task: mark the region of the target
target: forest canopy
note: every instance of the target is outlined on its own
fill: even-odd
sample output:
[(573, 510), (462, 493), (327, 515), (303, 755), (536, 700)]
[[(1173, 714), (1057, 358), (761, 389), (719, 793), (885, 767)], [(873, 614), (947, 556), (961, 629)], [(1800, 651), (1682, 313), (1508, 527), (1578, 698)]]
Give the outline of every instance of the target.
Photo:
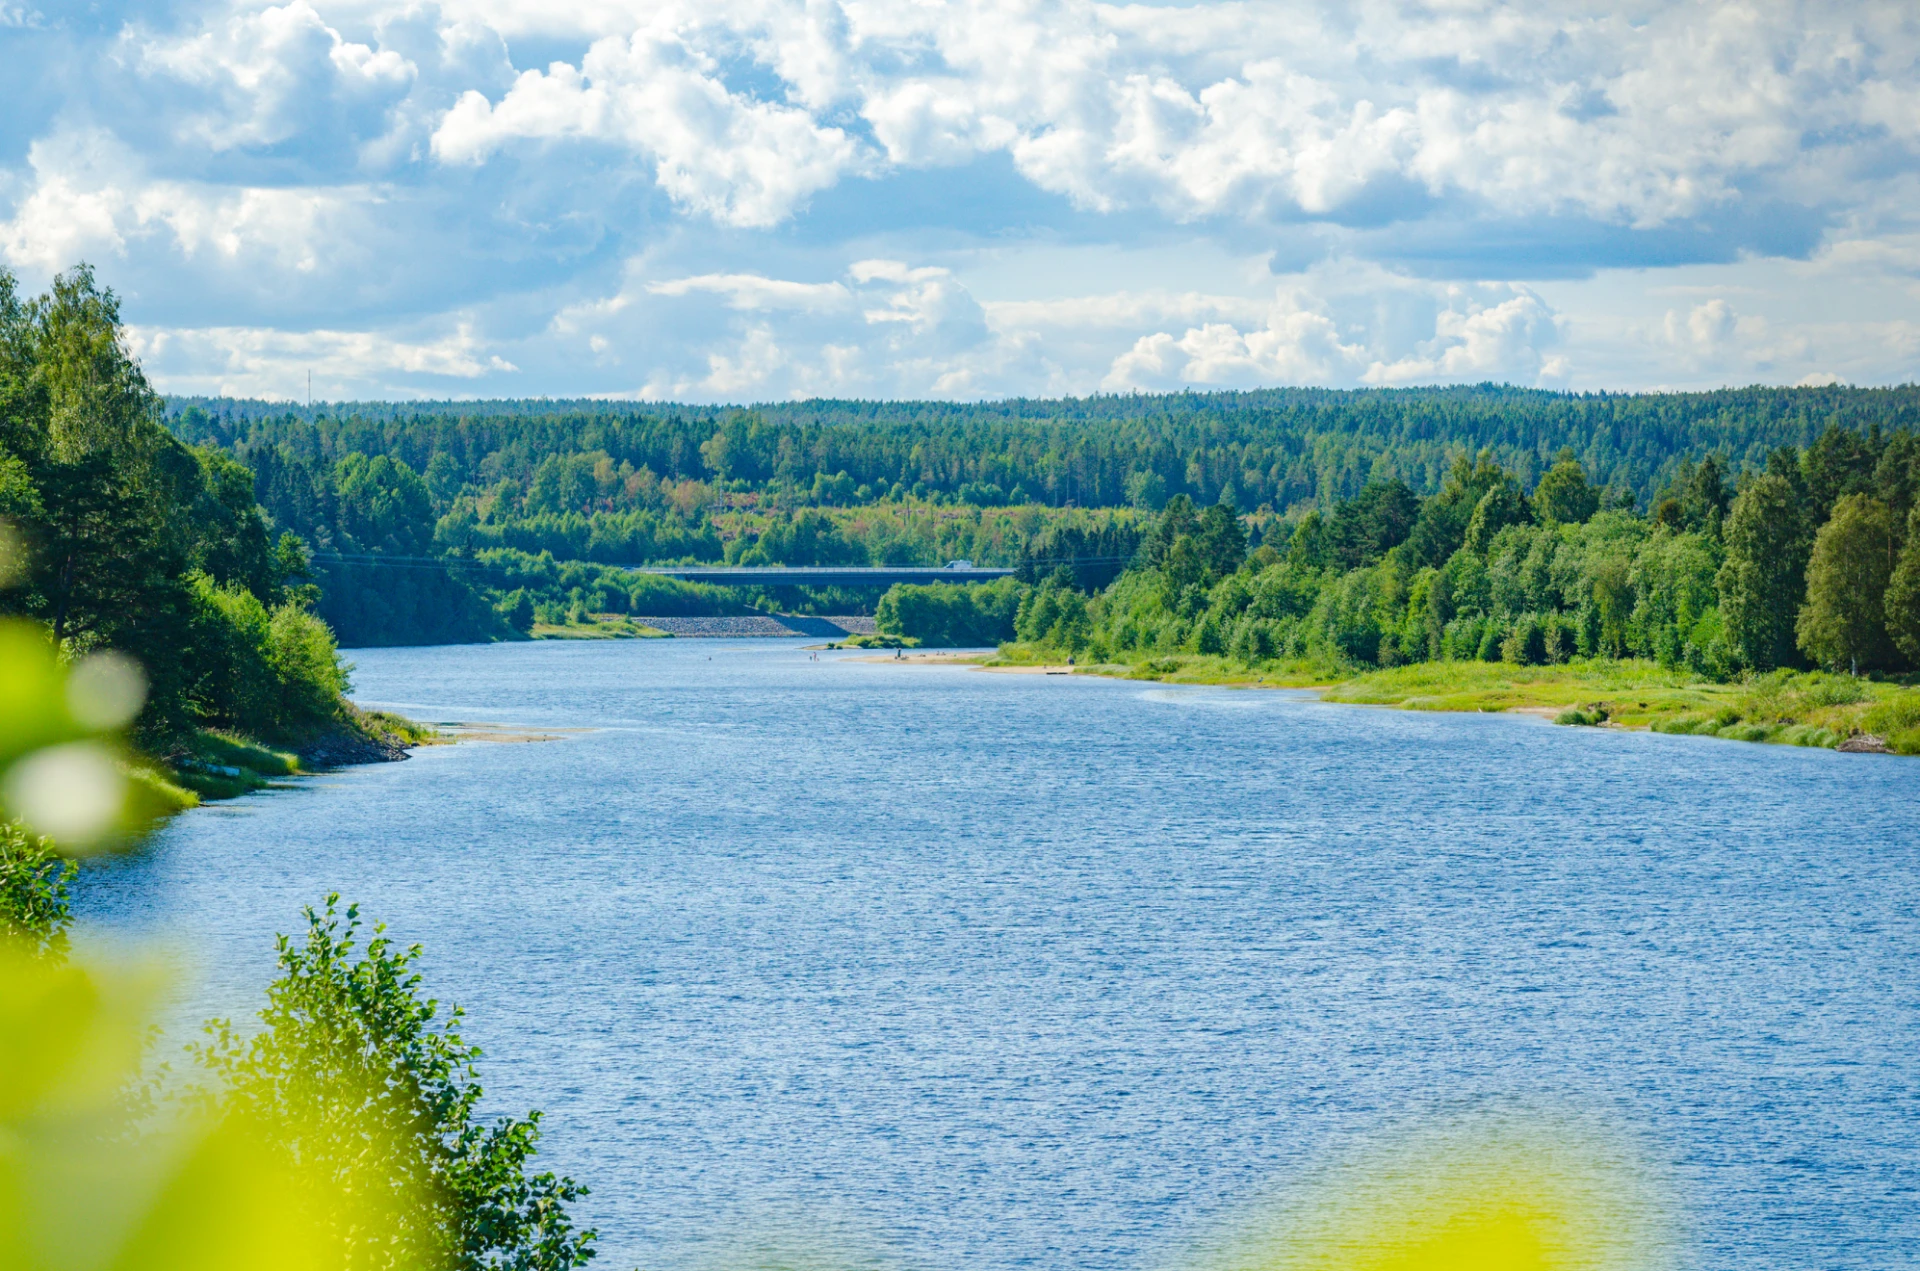
[[(1549, 664), (1577, 658), (1642, 658), (1721, 681), (1737, 673), (1814, 666), (1838, 672), (1906, 673), (1920, 666), (1920, 442), (1910, 430), (1864, 438), (1832, 426), (1807, 448), (1779, 447), (1736, 487), (1717, 457), (1682, 463), (1646, 510), (1596, 487), (1569, 450), (1531, 490), (1486, 455), (1458, 458), (1438, 492), (1421, 499), (1399, 480), (1374, 481), (1355, 496), (1250, 541), (1241, 517), (1224, 502), (1203, 508), (1177, 495), (1146, 530), (1132, 566), (1107, 589), (1088, 595), (1063, 570), (1023, 597), (1012, 626), (1019, 641), (1104, 662), (1177, 652), (1218, 655), (1248, 665), (1298, 658), (1340, 669), (1443, 660)], [(892, 598), (892, 612), (919, 613), (902, 598)]]
[[(1132, 557), (1144, 524), (1179, 498), (1196, 508), (1224, 506), (1267, 539), (1319, 515), (1333, 561), (1351, 570), (1397, 534), (1467, 533), (1477, 501), (1419, 521), (1418, 500), (1463, 498), (1447, 485), (1463, 455), (1499, 477), (1502, 494), (1474, 532), (1489, 537), (1530, 507), (1561, 524), (1582, 523), (1595, 512), (1640, 509), (1666, 525), (1687, 514), (1688, 478), (1709, 457), (1726, 483), (1765, 469), (1775, 450), (1809, 448), (1833, 435), (1867, 453), (1920, 423), (1920, 389), (1754, 388), (1685, 394), (1567, 394), (1488, 386), (1349, 391), (1307, 389), (979, 403), (817, 401), (734, 408), (580, 401), (337, 404), (309, 410), (278, 403), (178, 398), (167, 402), (169, 425), (186, 442), (217, 448), (254, 474), (256, 496), (275, 532), (291, 531), (311, 550), (322, 614), (349, 644), (493, 639), (582, 612), (643, 612), (618, 570), (646, 563), (815, 564), (939, 564), (952, 559), (1023, 566), (1030, 581), (1066, 562), (1083, 590), (1104, 587)], [(746, 601), (831, 611), (873, 599), (788, 593), (773, 597), (654, 594), (651, 613), (721, 612)]]

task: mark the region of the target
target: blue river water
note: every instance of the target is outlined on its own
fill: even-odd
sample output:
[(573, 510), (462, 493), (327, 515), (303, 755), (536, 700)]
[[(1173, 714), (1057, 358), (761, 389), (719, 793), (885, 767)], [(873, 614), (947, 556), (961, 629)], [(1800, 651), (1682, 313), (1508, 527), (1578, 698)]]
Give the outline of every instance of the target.
[(1187, 1264), (1215, 1233), (1369, 1138), (1495, 1109), (1562, 1118), (1623, 1143), (1669, 1207), (1668, 1263), (1711, 1268), (1893, 1268), (1920, 1253), (1920, 761), (1546, 725), (1520, 717), (1419, 714), (1321, 704), (1306, 696), (878, 664), (780, 642), (680, 640), (355, 651), (356, 697), (424, 718), (578, 729), (549, 742), (446, 745), (184, 815), (138, 856), (88, 870), (78, 894), (84, 932), (168, 943), (191, 958), (179, 1018), (249, 1014), (273, 971), (272, 936), (334, 889), (425, 951), (430, 989), (466, 1008), (493, 1110), (545, 1109), (542, 1160), (593, 1187), (578, 1212), (602, 1231), (603, 1266), (702, 1271), (756, 1259), (957, 1271), (1157, 1271)]

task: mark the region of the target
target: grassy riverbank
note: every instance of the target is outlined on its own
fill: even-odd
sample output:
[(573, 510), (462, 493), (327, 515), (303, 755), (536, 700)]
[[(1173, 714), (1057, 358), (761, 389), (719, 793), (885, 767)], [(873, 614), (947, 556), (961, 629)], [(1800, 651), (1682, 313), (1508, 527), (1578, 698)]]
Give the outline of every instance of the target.
[[(1176, 653), (1129, 663), (1076, 665), (1076, 672), (1179, 684), (1281, 688), (1317, 687), (1326, 701), (1414, 710), (1494, 712), (1516, 710), (1547, 715), (1560, 724), (1633, 728), (1723, 737), (1729, 740), (1834, 747), (1858, 737), (1857, 745), (1872, 746), (1876, 740), (1892, 752), (1920, 755), (1920, 689), (1821, 672), (1783, 672), (1722, 684), (1643, 660), (1580, 659), (1554, 666), (1520, 666), (1499, 662), (1431, 662), (1365, 672), (1305, 661), (1245, 665), (1221, 656)], [(1058, 653), (1028, 645), (1008, 644), (986, 665), (1008, 667), (1057, 664)]]
[(406, 749), (443, 742), (440, 731), (388, 712), (363, 710), (349, 704), (338, 726), (292, 747), (275, 746), (228, 731), (195, 729), (161, 760), (130, 765), (129, 774), (156, 816), (166, 816), (206, 801), (233, 798), (299, 776), (344, 764), (398, 758)]
[(594, 639), (673, 638), (670, 633), (655, 627), (636, 622), (622, 615), (603, 614), (593, 616), (584, 622), (560, 624), (537, 622), (531, 627), (530, 636), (534, 639), (560, 639), (569, 640)]

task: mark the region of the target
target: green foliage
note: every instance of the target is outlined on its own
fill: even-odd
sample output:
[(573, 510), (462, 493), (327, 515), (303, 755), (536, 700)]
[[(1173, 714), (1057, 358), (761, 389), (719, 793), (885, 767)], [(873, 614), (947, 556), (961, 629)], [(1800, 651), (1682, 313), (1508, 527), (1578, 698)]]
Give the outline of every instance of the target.
[(1727, 626), (1729, 645), (1744, 664), (1762, 672), (1797, 662), (1794, 623), (1806, 593), (1806, 569), (1813, 538), (1794, 486), (1786, 477), (1771, 472), (1752, 478), (1734, 501), (1724, 527), (1726, 557), (1717, 579), (1721, 611)]
[(880, 634), (914, 640), (920, 647), (968, 647), (995, 646), (1016, 638), (1016, 616), (1028, 588), (1014, 579), (1002, 579), (990, 584), (933, 584), (921, 586), (896, 584), (883, 596), (876, 609), (876, 624)]
[(1920, 504), (1915, 504), (1908, 513), (1904, 546), (1889, 582), (1885, 603), (1885, 622), (1889, 636), (1910, 664), (1920, 665)]
[[(1328, 550), (1333, 564), (1346, 571), (1373, 563), (1407, 539), (1419, 514), (1419, 499), (1403, 480), (1370, 481), (1353, 499), (1339, 503), (1327, 526)], [(1239, 566), (1237, 556), (1231, 568)]]
[(1842, 496), (1815, 538), (1806, 576), (1807, 599), (1795, 626), (1799, 645), (1813, 660), (1834, 670), (1884, 666), (1896, 656), (1886, 628), (1885, 600), (1895, 561), (1891, 517), (1885, 505), (1863, 493)]
[(1651, 725), (1656, 731), (1717, 736), (1726, 739), (1833, 748), (1849, 737), (1867, 732), (1884, 737), (1892, 750), (1920, 754), (1920, 692), (1894, 692), (1852, 675), (1782, 670), (1746, 678), (1729, 701), (1725, 699), (1715, 708), (1688, 712), (1656, 719)]
[(528, 1174), (538, 1137), (538, 1113), (484, 1123), (475, 1114), (482, 1092), (474, 1069), (481, 1052), (458, 1035), (459, 1008), (440, 1018), (438, 1003), (422, 996), (418, 946), (397, 951), (379, 926), (357, 957), (358, 911), (329, 896), (322, 911), (308, 910), (304, 940), (279, 939), (280, 977), (270, 986), (260, 1032), (246, 1039), (225, 1021), (214, 1021), (195, 1058), (222, 1083), (224, 1105), (259, 1127), (285, 1161), (300, 1163), (331, 1191), (375, 1190), (367, 1200), (394, 1221), (372, 1229), (334, 1229), (347, 1251), (343, 1265), (354, 1268), (448, 1267), (457, 1271), (555, 1271), (578, 1266), (593, 1257), (594, 1232), (575, 1230), (565, 1208), (586, 1190), (550, 1173)]
[(1070, 573), (1063, 570), (1049, 577), (1022, 597), (1015, 618), (1015, 632), (1021, 641), (1062, 650), (1071, 656), (1080, 653), (1087, 645), (1091, 627), (1086, 596), (1074, 586)]
[(1590, 484), (1582, 467), (1568, 450), (1541, 480), (1534, 494), (1534, 505), (1543, 521), (1566, 524), (1577, 524), (1585, 521), (1599, 510), (1602, 492)]
[(831, 517), (812, 509), (805, 509), (792, 516), (780, 515), (766, 523), (755, 538), (737, 538), (728, 544), (725, 558), (728, 565), (840, 565), (865, 566), (873, 563), (863, 545), (847, 539)]
[[(1411, 566), (1442, 568), (1464, 544), (1482, 556), (1503, 527), (1540, 521), (1566, 527), (1646, 499), (1669, 530), (1717, 537), (1735, 469), (1756, 470), (1783, 446), (1794, 455), (1795, 480), (1817, 491), (1809, 528), (1825, 519), (1830, 489), (1867, 482), (1902, 516), (1916, 480), (1908, 432), (1875, 433), (1920, 421), (1920, 389), (1753, 389), (1704, 394), (1573, 395), (1487, 387), (1347, 392), (1302, 389), (973, 404), (807, 402), (740, 410), (647, 404), (520, 402), (360, 405), (333, 414), (234, 401), (176, 401), (173, 425), (182, 437), (227, 448), (258, 474), (256, 493), (276, 529), (296, 530), (314, 549), (322, 613), (347, 645), (491, 638), (510, 633), (499, 602), (513, 589), (459, 563), (493, 549), (608, 564), (685, 562), (937, 564), (954, 558), (1020, 566), (1028, 584), (1069, 562), (1083, 591), (1106, 589), (1134, 551), (1132, 520), (1185, 498), (1195, 510), (1228, 501), (1230, 513), (1250, 508), (1262, 542), (1315, 567), (1361, 568), (1403, 544)], [(452, 562), (394, 560), (405, 540), (382, 516), (402, 506), (421, 516), (420, 481), (434, 522), (430, 544), (411, 553)], [(385, 499), (361, 498), (366, 472), (384, 456), (395, 465), (376, 482)], [(872, 603), (857, 595), (817, 613)]]
[[(1438, 490), (1458, 454), (1482, 452), (1531, 488), (1562, 451), (1571, 449), (1597, 483), (1648, 500), (1669, 483), (1681, 459), (1717, 451), (1734, 467), (1759, 467), (1775, 446), (1808, 446), (1830, 422), (1859, 438), (1876, 422), (1889, 432), (1920, 421), (1920, 389), (1756, 388), (1705, 393), (1571, 394), (1489, 386), (1393, 390), (1274, 389), (1235, 393), (1110, 396), (1078, 400), (957, 403), (812, 401), (765, 405), (750, 412), (673, 404), (531, 401), (357, 404), (306, 412), (275, 403), (178, 398), (169, 406), (181, 436), (226, 447), (285, 446), (333, 462), (350, 452), (394, 455), (421, 473), (442, 453), (466, 492), (477, 494), (508, 480), (523, 492), (549, 457), (589, 456), (611, 479), (592, 492), (597, 505), (658, 498), (659, 482), (747, 482), (747, 488), (811, 491), (816, 476), (846, 473), (855, 487), (951, 495), (968, 483), (1026, 489), (1035, 501), (1053, 506), (1156, 508), (1157, 501), (1180, 493), (1204, 507), (1231, 485), (1244, 509), (1266, 504), (1282, 511), (1311, 500), (1327, 505), (1356, 495), (1369, 480), (1399, 477), (1420, 494)], [(641, 475), (653, 478), (654, 494), (638, 489)]]
[(207, 724), (248, 732), (271, 740), (299, 742), (338, 725), (343, 717), (343, 696), (350, 688), (330, 629), (298, 601), (286, 601), (268, 610), (255, 595), (233, 584), (216, 585), (209, 576), (196, 572), (188, 577), (197, 610), (192, 628), (202, 671), (192, 690), (195, 717)]
[[(1231, 515), (1221, 504), (1201, 515), (1179, 495), (1145, 528), (1133, 567), (1084, 605), (1085, 619), (1063, 627), (1066, 643), (1046, 634), (1055, 618), (1017, 624), (1020, 641), (1122, 659), (1181, 652), (1256, 665), (1305, 660), (1326, 666), (1377, 667), (1444, 659), (1526, 666), (1563, 664), (1578, 658), (1641, 658), (1715, 682), (1776, 665), (1797, 617), (1805, 630), (1817, 630), (1820, 611), (1797, 596), (1810, 516), (1797, 453), (1778, 454), (1730, 506), (1717, 462), (1684, 465), (1664, 518), (1611, 506), (1570, 457), (1561, 459), (1554, 488), (1529, 498), (1512, 475), (1485, 460), (1456, 462), (1440, 492), (1422, 501), (1389, 482), (1375, 482), (1325, 516), (1314, 509), (1251, 553), (1207, 520)], [(1824, 595), (1890, 596), (1897, 612), (1907, 593), (1889, 587), (1890, 557), (1885, 536), (1875, 540), (1881, 572), (1831, 589)], [(1833, 545), (1857, 517), (1845, 500), (1822, 535)], [(1889, 644), (1871, 665), (1892, 668)], [(1458, 544), (1436, 563), (1430, 555)]]
[(1920, 690), (1910, 690), (1884, 698), (1869, 709), (1862, 718), (1863, 731), (1884, 737), (1890, 749), (1899, 753), (1913, 755), (1920, 754)]
[(338, 708), (344, 681), (332, 659), (332, 639), (301, 608), (308, 596), (296, 582), (308, 567), (297, 541), (276, 543), (253, 496), (254, 476), (228, 453), (209, 445), (191, 451), (160, 424), (161, 405), (123, 343), (117, 299), (84, 266), (57, 277), (45, 297), (21, 303), (10, 275), (0, 269), (0, 508), (25, 546), (25, 566), (11, 588), (0, 591), (0, 610), (43, 622), (56, 646), (71, 657), (106, 648), (128, 654), (144, 668), (149, 685), (140, 738), (160, 751), (198, 726), (210, 724), (284, 736), (324, 725)]
[(1503, 474), (1503, 478), (1487, 490), (1475, 506), (1466, 527), (1462, 549), (1478, 555), (1485, 555), (1501, 531), (1509, 527), (1526, 525), (1533, 520), (1531, 509), (1517, 482), (1511, 477)]
[(0, 821), (0, 947), (24, 948), (36, 956), (64, 954), (71, 915), (68, 887), (78, 869), (74, 862), (58, 854), (51, 840), (34, 834), (16, 820)]

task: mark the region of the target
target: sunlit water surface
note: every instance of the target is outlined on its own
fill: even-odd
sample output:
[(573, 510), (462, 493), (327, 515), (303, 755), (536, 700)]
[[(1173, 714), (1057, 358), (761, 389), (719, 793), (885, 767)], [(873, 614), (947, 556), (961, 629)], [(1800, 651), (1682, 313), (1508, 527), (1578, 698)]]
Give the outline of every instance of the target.
[(1272, 1197), (1383, 1135), (1492, 1114), (1575, 1126), (1629, 1157), (1670, 1210), (1672, 1260), (1716, 1269), (1910, 1266), (1920, 1243), (1919, 762), (1578, 728), (1510, 717), (1413, 714), (1325, 705), (1293, 695), (873, 664), (777, 642), (684, 640), (357, 651), (356, 696), (421, 717), (591, 729), (545, 743), (446, 746), (181, 816), (140, 858), (89, 871), (79, 897), (87, 929), (170, 941), (195, 967), (178, 1019), (251, 1011), (272, 972), (272, 937), (331, 889), (425, 948), (431, 990), (466, 1007), (494, 1110), (546, 1109), (543, 1159), (593, 1187), (580, 1213), (603, 1232), (604, 1266), (703, 1271), (761, 1252), (942, 1271), (1189, 1267)]

